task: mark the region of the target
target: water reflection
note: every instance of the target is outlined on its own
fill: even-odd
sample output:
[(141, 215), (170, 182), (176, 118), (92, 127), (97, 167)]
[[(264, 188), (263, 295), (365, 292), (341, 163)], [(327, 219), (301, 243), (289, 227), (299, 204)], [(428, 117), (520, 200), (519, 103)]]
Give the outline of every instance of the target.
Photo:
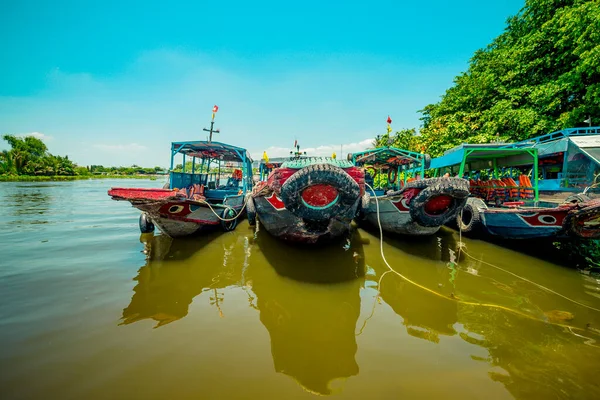
[(267, 234), (260, 232), (257, 242), (267, 261), (275, 269), (263, 268), (252, 262), (248, 272), (253, 291), (256, 295), (261, 321), (268, 331), (271, 339), (271, 350), (276, 371), (292, 377), (308, 391), (324, 395), (333, 393), (329, 383), (337, 379), (358, 375), (359, 369), (355, 359), (357, 348), (355, 330), (360, 311), (360, 289), (363, 285), (365, 268), (364, 253), (359, 234), (354, 234), (348, 243), (308, 250), (280, 243)]
[[(384, 242), (393, 246), (387, 255), (399, 272), (408, 277), (423, 288), (408, 282), (379, 264), (374, 264), (380, 284), (379, 296), (401, 317), (408, 335), (444, 346), (456, 346), (456, 337), (470, 348), (472, 362), (486, 363), (492, 368), (487, 372), (491, 380), (502, 383), (513, 396), (519, 399), (542, 398), (600, 398), (600, 387), (588, 385), (597, 373), (597, 361), (600, 354), (600, 331), (594, 327), (600, 326), (600, 313), (582, 307), (503, 271), (495, 269), (477, 259), (465, 258), (458, 262), (452, 237), (434, 238), (426, 242), (431, 252), (423, 251), (419, 242), (388, 238)], [(572, 276), (566, 270), (542, 264), (538, 260), (519, 254), (512, 254), (511, 261), (529, 268), (529, 272), (536, 270), (538, 264), (544, 268), (533, 279), (544, 283), (544, 272), (553, 276), (549, 280), (553, 287), (560, 277)], [(577, 297), (582, 292), (579, 286), (597, 288), (587, 278), (584, 284), (562, 280), (561, 292)], [(506, 255), (505, 250), (486, 247), (483, 257), (490, 261), (502, 263), (502, 258), (493, 259), (493, 254)], [(400, 257), (394, 251), (399, 250), (419, 257), (408, 265), (399, 263)], [(478, 254), (478, 242), (469, 242), (472, 254)], [(435, 243), (440, 243), (442, 251), (433, 252)], [(572, 327), (558, 326), (549, 322), (558, 322)], [(487, 351), (487, 356), (481, 356), (481, 349)], [(594, 305), (589, 298), (582, 301)], [(464, 365), (455, 368), (471, 368)], [(438, 292), (439, 296), (427, 290)], [(556, 320), (556, 316), (566, 318)]]
[(537, 321), (525, 320), (517, 316), (461, 305), (459, 312), (459, 319), (466, 330), (459, 334), (464, 341), (486, 349), (489, 355), (487, 358), (472, 357), (475, 361), (486, 362), (497, 368), (489, 373), (490, 379), (502, 383), (513, 396), (518, 399), (545, 398), (600, 399), (600, 386), (585, 384), (597, 380), (599, 350), (598, 345), (598, 335), (591, 330), (587, 332), (575, 331), (565, 328), (541, 324)]
[(360, 290), (364, 283), (365, 257), (360, 235), (355, 233), (348, 241), (335, 246), (308, 249), (283, 244), (264, 232), (260, 232), (254, 240), (251, 233), (243, 234), (239, 232), (197, 238), (192, 241), (174, 240), (164, 236), (142, 235), (141, 240), (145, 245), (147, 263), (138, 272), (131, 302), (123, 311), (121, 324), (128, 324), (147, 319), (155, 320), (157, 328), (185, 317), (194, 298), (203, 292), (209, 291), (208, 302), (222, 314), (221, 305), (226, 300), (228, 289), (245, 289), (251, 307), (259, 311), (259, 320), (268, 331), (271, 341), (271, 352), (275, 371), (292, 377), (307, 391), (320, 394), (331, 394), (334, 390), (329, 387), (332, 381), (357, 375), (359, 370), (355, 357), (357, 349), (355, 331), (360, 312)]
[[(436, 234), (422, 237), (416, 236), (413, 237), (404, 235), (384, 234), (384, 242), (406, 253), (436, 261), (454, 262), (458, 244), (457, 238), (454, 232), (448, 228), (442, 227)], [(376, 236), (379, 236), (378, 232), (375, 232)]]
[(142, 235), (140, 239), (145, 245), (144, 251), (147, 256), (147, 264), (140, 269), (135, 279), (138, 283), (134, 288), (134, 294), (129, 305), (123, 310), (122, 324), (128, 324), (146, 319), (154, 319), (157, 323), (156, 328), (185, 317), (194, 298), (205, 290), (213, 290), (213, 303), (221, 314), (220, 303), (223, 299), (217, 290), (240, 282), (243, 263), (237, 260), (244, 260), (244, 238), (236, 235), (215, 233), (188, 240), (175, 240), (163, 235)]

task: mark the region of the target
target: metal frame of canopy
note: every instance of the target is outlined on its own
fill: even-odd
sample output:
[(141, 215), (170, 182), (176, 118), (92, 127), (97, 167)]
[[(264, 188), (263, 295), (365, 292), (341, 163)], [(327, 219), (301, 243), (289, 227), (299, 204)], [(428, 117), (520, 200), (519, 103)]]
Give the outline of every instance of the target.
[[(532, 158), (534, 201), (539, 202), (538, 161), (538, 150), (535, 148), (508, 148), (480, 145), (463, 145), (458, 148), (447, 153), (445, 155), (432, 160), (431, 169), (435, 169), (435, 177), (444, 168), (459, 166), (458, 177), (464, 176), (466, 167), (470, 171), (485, 169), (493, 169), (494, 178), (498, 180), (498, 159), (505, 162), (500, 166), (507, 167), (513, 167), (527, 165), (530, 163), (523, 163), (523, 157), (518, 156), (529, 156)], [(481, 166), (473, 165), (475, 161), (482, 161)]]
[[(424, 177), (427, 154), (419, 153), (393, 147), (382, 147), (355, 153), (349, 154), (349, 160), (355, 165), (378, 164), (394, 165), (389, 159), (395, 158), (399, 158), (400, 160), (397, 165), (396, 176), (402, 171), (409, 172), (414, 172), (419, 171), (422, 178)], [(420, 165), (410, 167), (410, 165), (415, 163)], [(404, 181), (406, 184), (406, 174), (404, 174)]]
[[(196, 174), (196, 158), (200, 158), (202, 161), (200, 168), (201, 174), (206, 163), (207, 172), (209, 170), (210, 164), (213, 160), (218, 160), (219, 174), (220, 176), (221, 162), (223, 161), (238, 162), (242, 164), (242, 172), (244, 178), (249, 177), (252, 179), (252, 160), (246, 149), (219, 142), (211, 141), (188, 141), (184, 142), (171, 142), (171, 151), (170, 172), (173, 173), (174, 161), (175, 154), (183, 154), (182, 173), (186, 174), (186, 156), (192, 157), (192, 174)], [(242, 187), (245, 194), (249, 188), (247, 179), (242, 179)], [(171, 180), (170, 185), (172, 190), (173, 181)]]

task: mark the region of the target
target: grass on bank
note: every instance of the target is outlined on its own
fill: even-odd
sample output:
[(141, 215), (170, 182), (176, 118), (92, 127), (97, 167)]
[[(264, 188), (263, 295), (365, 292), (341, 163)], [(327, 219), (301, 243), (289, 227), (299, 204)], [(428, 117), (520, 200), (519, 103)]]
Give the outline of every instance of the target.
[(145, 179), (156, 180), (163, 176), (159, 175), (88, 175), (58, 176), (39, 176), (17, 175), (0, 175), (0, 182), (29, 182), (52, 181), (69, 181), (78, 180), (101, 179)]

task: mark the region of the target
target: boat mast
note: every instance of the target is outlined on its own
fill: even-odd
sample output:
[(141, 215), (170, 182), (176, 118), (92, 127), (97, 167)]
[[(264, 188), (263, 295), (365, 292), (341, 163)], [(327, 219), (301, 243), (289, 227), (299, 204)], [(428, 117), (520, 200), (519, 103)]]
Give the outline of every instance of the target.
[(218, 106), (216, 105), (215, 104), (212, 110), (212, 117), (210, 129), (203, 128), (203, 131), (209, 132), (209, 142), (212, 142), (212, 136), (213, 132), (218, 133), (220, 133), (220, 129), (218, 129), (214, 130), (214, 124), (215, 114), (216, 114), (218, 110)]

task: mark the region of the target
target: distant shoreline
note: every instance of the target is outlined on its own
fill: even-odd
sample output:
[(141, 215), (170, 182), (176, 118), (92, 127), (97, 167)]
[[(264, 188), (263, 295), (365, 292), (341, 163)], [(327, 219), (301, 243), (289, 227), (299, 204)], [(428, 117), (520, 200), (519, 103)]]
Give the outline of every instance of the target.
[(167, 175), (152, 175), (85, 175), (63, 176), (29, 176), (25, 175), (17, 176), (0, 176), (0, 182), (30, 182), (53, 181), (70, 181), (77, 180), (100, 179), (145, 179), (156, 180), (162, 177), (167, 177)]

